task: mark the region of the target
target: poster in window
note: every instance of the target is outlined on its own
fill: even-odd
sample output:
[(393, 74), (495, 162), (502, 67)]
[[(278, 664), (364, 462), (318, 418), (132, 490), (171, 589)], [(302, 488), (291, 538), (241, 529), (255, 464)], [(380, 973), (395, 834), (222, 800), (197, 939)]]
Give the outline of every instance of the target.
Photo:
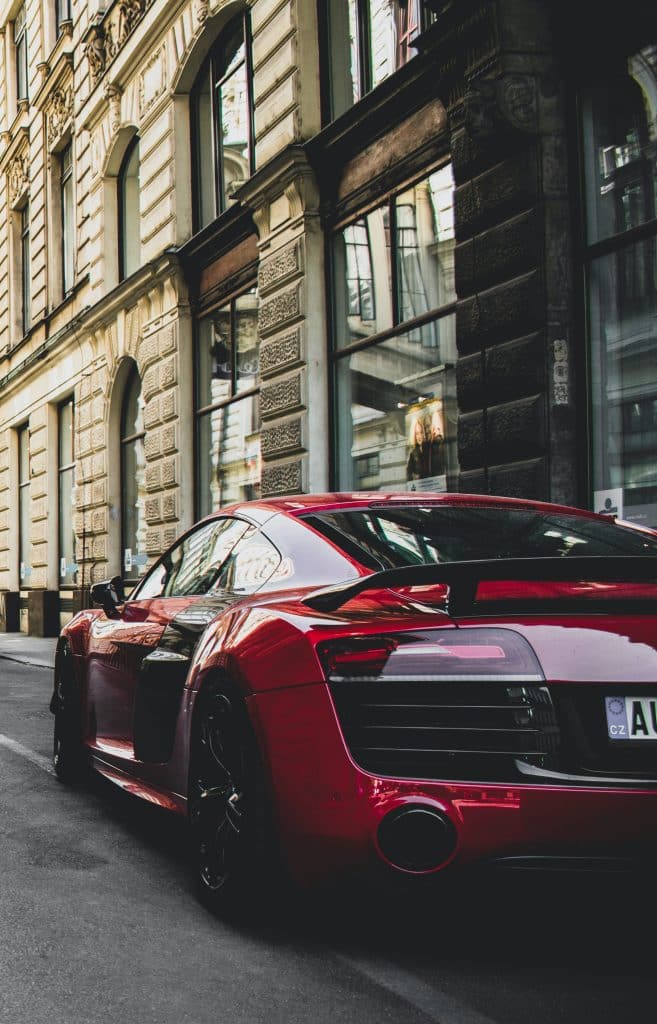
[(408, 441), (406, 472), (407, 485), (409, 490), (445, 492), (447, 488), (447, 455), (445, 438), (443, 401), (439, 398), (432, 398), (412, 404), (407, 408), (405, 418), (406, 433)]

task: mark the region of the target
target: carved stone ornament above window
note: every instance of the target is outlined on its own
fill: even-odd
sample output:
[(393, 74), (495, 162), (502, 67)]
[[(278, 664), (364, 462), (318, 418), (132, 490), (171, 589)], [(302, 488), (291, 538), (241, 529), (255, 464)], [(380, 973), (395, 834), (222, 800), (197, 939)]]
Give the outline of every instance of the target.
[(148, 9), (152, 6), (155, 0), (119, 0), (110, 6), (109, 10), (100, 19), (93, 23), (86, 34), (84, 51), (88, 62), (92, 88), (94, 87), (108, 68)]
[(117, 133), (121, 124), (121, 101), (122, 91), (117, 85), (105, 82), (105, 94), (108, 100), (110, 129), (113, 135)]
[(47, 129), (47, 140), (49, 149), (53, 148), (59, 141), (71, 122), (73, 114), (73, 86), (69, 84), (56, 89), (53, 93), (46, 111)]
[(29, 167), (28, 154), (25, 152), (16, 156), (11, 162), (8, 168), (7, 177), (9, 200), (10, 207), (15, 208), (27, 194), (29, 190)]
[(206, 21), (209, 11), (209, 4), (208, 0), (194, 0), (194, 12), (197, 22), (202, 23)]

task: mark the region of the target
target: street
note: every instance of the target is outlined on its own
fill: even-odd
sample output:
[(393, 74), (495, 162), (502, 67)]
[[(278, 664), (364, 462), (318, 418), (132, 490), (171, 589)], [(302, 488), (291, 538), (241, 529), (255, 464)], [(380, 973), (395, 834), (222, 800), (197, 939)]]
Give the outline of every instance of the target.
[(0, 764), (2, 771), (0, 855), (3, 868), (0, 905), (0, 1024), (108, 1024), (113, 1021), (272, 1024), (340, 1022), (427, 1024), (547, 1024), (553, 1022), (655, 1021), (653, 947), (640, 936), (640, 924), (651, 921), (652, 889), (636, 887), (623, 875), (578, 879), (521, 874), (505, 879), (462, 881), (427, 899), (357, 895), (281, 904), (272, 919), (239, 925), (214, 919), (196, 902), (185, 864), (185, 824), (99, 780), (72, 790), (57, 782), (50, 770), (52, 719), (48, 709), (52, 673), (47, 667), (0, 658)]

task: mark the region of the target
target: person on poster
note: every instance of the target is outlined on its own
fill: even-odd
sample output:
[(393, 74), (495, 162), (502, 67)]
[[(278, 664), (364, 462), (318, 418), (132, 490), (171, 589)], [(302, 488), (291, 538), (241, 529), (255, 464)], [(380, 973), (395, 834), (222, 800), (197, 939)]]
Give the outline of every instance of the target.
[(429, 453), (429, 476), (439, 476), (445, 474), (446, 470), (446, 462), (445, 441), (443, 429), (442, 417), (440, 412), (437, 408), (432, 414), (430, 428)]
[(410, 446), (406, 469), (406, 477), (408, 481), (423, 479), (428, 475), (429, 451), (429, 439), (423, 422), (420, 416), (415, 416), (411, 423), (409, 440)]

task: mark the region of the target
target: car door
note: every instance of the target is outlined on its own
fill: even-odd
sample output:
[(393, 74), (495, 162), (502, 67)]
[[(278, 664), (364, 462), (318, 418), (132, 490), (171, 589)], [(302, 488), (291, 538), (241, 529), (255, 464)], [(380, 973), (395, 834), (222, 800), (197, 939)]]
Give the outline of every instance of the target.
[(144, 752), (135, 749), (135, 728), (136, 714), (143, 721), (150, 702), (138, 699), (138, 692), (155, 688), (162, 714), (159, 726), (147, 732), (146, 751), (164, 761), (169, 736), (164, 734), (174, 719), (195, 638), (208, 618), (198, 607), (208, 593), (238, 540), (253, 529), (245, 520), (233, 517), (220, 517), (201, 523), (190, 531), (169, 550), (140, 583), (131, 598), (118, 608), (114, 616), (102, 612), (92, 623), (89, 636), (86, 689), (86, 715), (88, 742), (103, 756), (127, 762), (142, 759)]

